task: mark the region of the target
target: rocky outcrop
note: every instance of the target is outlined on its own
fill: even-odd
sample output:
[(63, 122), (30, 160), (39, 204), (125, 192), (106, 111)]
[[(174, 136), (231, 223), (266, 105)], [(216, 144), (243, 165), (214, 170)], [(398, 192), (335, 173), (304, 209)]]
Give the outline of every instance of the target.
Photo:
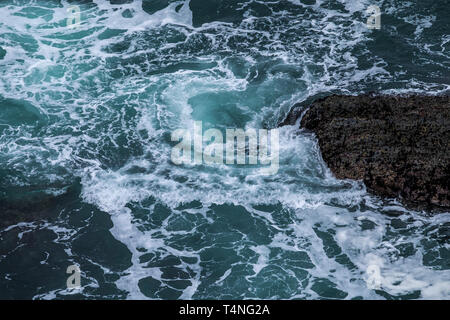
[[(337, 178), (345, 178), (363, 180), (368, 189), (381, 196), (396, 197), (407, 203), (450, 208), (450, 96), (400, 96), (378, 95), (349, 96), (335, 95), (315, 101), (310, 107), (301, 120), (301, 126), (314, 132), (318, 139), (323, 158)], [(294, 108), (287, 118), (290, 122), (302, 112), (301, 108)]]

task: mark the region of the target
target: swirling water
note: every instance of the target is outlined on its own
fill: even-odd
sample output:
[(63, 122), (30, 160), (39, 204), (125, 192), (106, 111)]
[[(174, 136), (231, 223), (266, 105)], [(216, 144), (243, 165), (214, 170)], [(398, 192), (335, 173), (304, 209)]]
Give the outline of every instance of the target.
[[(286, 115), (292, 105), (332, 93), (356, 94), (365, 92), (449, 94), (450, 84), (450, 6), (443, 0), (400, 1), (394, 0), (187, 0), (111, 1), (1, 0), (0, 13), (0, 204), (4, 220), (0, 232), (0, 298), (65, 299), (79, 298), (156, 299), (417, 299), (450, 298), (450, 213), (431, 215), (406, 208), (394, 200), (372, 197), (360, 182), (336, 180), (324, 165), (314, 136), (291, 125), (280, 128), (280, 171), (274, 176), (258, 176), (252, 167), (225, 166), (175, 166), (171, 161), (171, 131), (189, 127), (194, 119), (216, 128), (274, 128)], [(365, 8), (377, 4), (382, 11), (381, 30), (367, 29)], [(81, 271), (81, 289), (66, 289), (67, 266), (77, 264)], [(378, 270), (378, 287), (369, 286), (372, 267)], [(73, 5), (80, 9), (80, 25), (72, 24)]]

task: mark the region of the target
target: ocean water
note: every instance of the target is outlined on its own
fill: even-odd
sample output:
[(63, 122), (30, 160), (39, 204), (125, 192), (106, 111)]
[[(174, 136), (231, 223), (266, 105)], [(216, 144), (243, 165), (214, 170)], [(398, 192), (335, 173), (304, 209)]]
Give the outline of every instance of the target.
[[(333, 93), (357, 94), (365, 92), (450, 94), (450, 4), (443, 0), (257, 0), (184, 0), (114, 1), (0, 0), (0, 219), (0, 299), (450, 299), (450, 212), (436, 215), (409, 209), (392, 199), (382, 199), (369, 194), (361, 182), (336, 180), (322, 160), (315, 136), (294, 126), (280, 127), (280, 168), (276, 175), (262, 176), (251, 166), (207, 165), (173, 165), (171, 133), (178, 128), (190, 128), (194, 120), (215, 128), (276, 128), (293, 105)], [(368, 29), (366, 10), (372, 4), (381, 8), (381, 29)], [(67, 288), (68, 266), (77, 264), (81, 273), (81, 288)]]

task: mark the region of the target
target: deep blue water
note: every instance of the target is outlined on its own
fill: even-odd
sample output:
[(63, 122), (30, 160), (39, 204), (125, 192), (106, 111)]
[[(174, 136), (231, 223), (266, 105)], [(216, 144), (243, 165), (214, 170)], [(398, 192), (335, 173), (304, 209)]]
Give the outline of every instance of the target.
[[(450, 4), (443, 0), (398, 1), (390, 0), (194, 0), (112, 1), (0, 0), (0, 219), (0, 298), (45, 299), (142, 299), (252, 299), (450, 299), (450, 213), (435, 215), (409, 210), (393, 199), (381, 199), (369, 194), (361, 182), (336, 180), (324, 164), (314, 136), (293, 126), (280, 127), (280, 168), (276, 175), (260, 176), (254, 167), (221, 165), (177, 166), (171, 162), (171, 133), (178, 128), (190, 128), (194, 120), (212, 128), (275, 128), (294, 104), (333, 93), (357, 94), (365, 92), (450, 94)], [(66, 288), (66, 268), (75, 264), (81, 269), (81, 289)], [(381, 8), (381, 29), (368, 29), (366, 8), (373, 4)], [(77, 18), (74, 6), (79, 7), (79, 25), (71, 25)], [(374, 269), (377, 286), (371, 287)]]

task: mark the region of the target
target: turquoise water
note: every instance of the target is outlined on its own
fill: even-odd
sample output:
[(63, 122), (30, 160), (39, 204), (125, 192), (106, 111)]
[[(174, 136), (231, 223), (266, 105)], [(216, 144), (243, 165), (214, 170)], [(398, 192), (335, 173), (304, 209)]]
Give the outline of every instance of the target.
[[(323, 162), (314, 136), (291, 125), (280, 128), (280, 168), (276, 175), (260, 176), (254, 167), (221, 165), (177, 166), (171, 162), (171, 133), (178, 128), (190, 128), (193, 121), (202, 121), (204, 126), (218, 128), (275, 128), (293, 105), (332, 93), (356, 94), (373, 91), (388, 93), (412, 92), (438, 94), (450, 93), (450, 6), (446, 1), (292, 0), (264, 1), (242, 0), (65, 1), (37, 0), (33, 1), (1, 0), (0, 5), (0, 203), (0, 298), (45, 299), (253, 299), (450, 299), (450, 212), (433, 216), (406, 208), (396, 201), (371, 196), (360, 182), (336, 180)], [(367, 29), (365, 8), (374, 4), (381, 8), (381, 30)], [(81, 288), (68, 290), (66, 268), (75, 264), (81, 269)], [(76, 19), (67, 10), (76, 4), (80, 10), (80, 25), (70, 26)], [(377, 270), (377, 287), (370, 287), (371, 270)]]

